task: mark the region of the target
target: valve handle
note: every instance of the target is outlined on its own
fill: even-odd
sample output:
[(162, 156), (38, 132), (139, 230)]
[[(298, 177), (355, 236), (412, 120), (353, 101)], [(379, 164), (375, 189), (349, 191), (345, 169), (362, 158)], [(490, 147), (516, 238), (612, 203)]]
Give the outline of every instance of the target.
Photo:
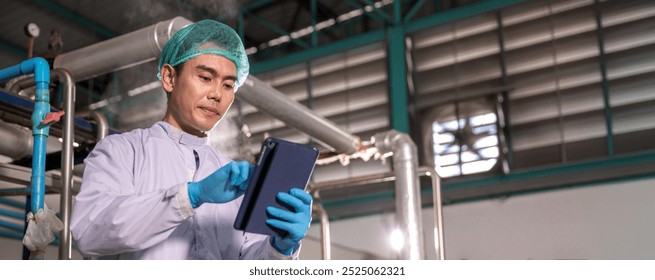
[(40, 124), (43, 125), (51, 124), (59, 121), (60, 119), (65, 113), (64, 111), (57, 111), (59, 112), (55, 112), (47, 113), (44, 120), (41, 121)]

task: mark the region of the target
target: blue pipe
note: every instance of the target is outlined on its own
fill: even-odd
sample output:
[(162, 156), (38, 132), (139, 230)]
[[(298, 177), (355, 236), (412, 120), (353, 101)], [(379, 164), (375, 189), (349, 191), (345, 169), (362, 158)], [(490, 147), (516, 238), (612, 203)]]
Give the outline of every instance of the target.
[(6, 198), (0, 197), (0, 204), (4, 204), (10, 206), (21, 209), (23, 209), (25, 208), (25, 204), (17, 201), (11, 200)]
[(25, 229), (25, 226), (23, 225), (13, 223), (4, 221), (5, 220), (0, 220), (0, 227), (6, 228), (11, 230), (19, 232), (21, 235)]
[(20, 233), (9, 232), (0, 230), (0, 237), (4, 237), (9, 238), (21, 240), (23, 239), (23, 235)]
[(22, 213), (12, 211), (3, 209), (0, 208), (0, 216), (3, 216), (15, 218), (21, 220), (21, 221), (25, 219), (25, 215)]
[(45, 165), (46, 145), (50, 124), (41, 125), (40, 122), (45, 119), (45, 115), (50, 112), (49, 93), (48, 87), (50, 82), (50, 66), (44, 58), (36, 57), (27, 60), (17, 65), (1, 70), (0, 71), (0, 81), (7, 80), (22, 75), (34, 73), (34, 79), (36, 86), (36, 100), (32, 117), (32, 129), (34, 137), (34, 144), (32, 168), (31, 187), (32, 192), (31, 199), (32, 211), (35, 215), (39, 210), (43, 208), (43, 203), (45, 191)]

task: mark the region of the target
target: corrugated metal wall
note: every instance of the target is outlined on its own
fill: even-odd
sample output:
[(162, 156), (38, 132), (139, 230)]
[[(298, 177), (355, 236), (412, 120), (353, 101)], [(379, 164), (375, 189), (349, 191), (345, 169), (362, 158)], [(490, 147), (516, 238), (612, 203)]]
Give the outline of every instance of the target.
[[(596, 21), (597, 11), (595, 2), (590, 0), (560, 1), (530, 1), (495, 12), (484, 14), (410, 34), (412, 59), (410, 63), (414, 91), (410, 97), (413, 130), (423, 130), (435, 121), (454, 120), (453, 107), (456, 102), (461, 110), (474, 110), (478, 113), (498, 112), (501, 123), (506, 116), (507, 136), (499, 126), (500, 145), (507, 147), (512, 156), (511, 170), (609, 157), (610, 150), (617, 154), (655, 149), (655, 142), (647, 140), (655, 134), (655, 86), (655, 32), (655, 2), (646, 0), (622, 1), (601, 1), (598, 5), (602, 28), (598, 31)], [(258, 75), (262, 79), (294, 99), (305, 104), (350, 132), (367, 140), (373, 133), (390, 129), (388, 96), (386, 51), (383, 42), (362, 48)], [(256, 152), (259, 140), (267, 134), (307, 144), (309, 137), (242, 103), (241, 118), (249, 127), (255, 141), (248, 147)], [(347, 173), (337, 164), (317, 168), (317, 181), (389, 170), (378, 162), (353, 174), (352, 165)], [(432, 138), (424, 130), (422, 139), (415, 139), (418, 146), (430, 154)], [(608, 122), (612, 125), (612, 150), (608, 146)], [(605, 111), (604, 92), (607, 92), (610, 110)], [(606, 84), (603, 79), (602, 66), (606, 69)], [(604, 55), (600, 55), (600, 41), (604, 49)], [(497, 104), (505, 96), (506, 105)], [(501, 172), (502, 168), (496, 167), (490, 172)], [(424, 160), (430, 163), (430, 156), (424, 156)]]
[[(476, 97), (507, 94), (508, 100), (509, 133), (515, 168), (549, 165), (567, 162), (607, 157), (609, 153), (601, 65), (606, 67), (614, 152), (624, 153), (655, 148), (655, 144), (647, 140), (655, 125), (655, 110), (650, 109), (655, 99), (653, 84), (655, 61), (652, 45), (655, 41), (655, 1), (604, 1), (599, 4), (602, 29), (597, 31), (595, 1), (531, 1), (502, 10), (453, 23), (414, 34), (415, 79), (419, 104), (430, 104), (430, 108), (419, 105), (425, 116), (436, 116), (429, 110), (444, 110), (444, 104), (452, 104), (455, 100), (472, 102)], [(600, 56), (599, 33), (603, 38), (604, 56)], [(438, 119), (423, 119), (428, 123)]]

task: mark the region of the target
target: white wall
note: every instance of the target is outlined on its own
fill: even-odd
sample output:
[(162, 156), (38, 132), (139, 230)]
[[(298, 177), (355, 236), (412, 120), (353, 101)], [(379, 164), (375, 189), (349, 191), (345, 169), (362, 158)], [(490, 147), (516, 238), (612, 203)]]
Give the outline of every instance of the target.
[[(446, 259), (655, 259), (655, 220), (652, 215), (655, 211), (655, 177), (630, 181), (544, 192), (535, 194), (516, 196), (500, 200), (488, 200), (445, 206), (443, 210)], [(330, 224), (333, 242), (340, 249), (333, 249), (333, 259), (359, 259), (365, 256), (342, 248), (351, 248), (356, 251), (366, 251), (385, 258), (396, 258), (388, 243), (389, 214), (335, 221)], [(320, 244), (312, 239), (320, 238), (320, 224), (313, 224), (310, 229), (310, 238), (306, 240), (302, 254), (302, 259), (320, 259)], [(423, 209), (426, 247), (433, 246), (433, 218), (432, 209)], [(427, 258), (435, 258), (434, 252), (427, 249)]]

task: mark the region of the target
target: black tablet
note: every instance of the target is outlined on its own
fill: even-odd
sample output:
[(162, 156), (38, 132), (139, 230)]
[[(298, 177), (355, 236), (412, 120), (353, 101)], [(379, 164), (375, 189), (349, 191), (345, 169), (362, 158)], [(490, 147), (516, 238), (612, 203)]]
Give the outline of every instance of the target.
[(287, 192), (292, 188), (305, 189), (309, 181), (319, 154), (317, 148), (270, 137), (263, 142), (260, 155), (252, 175), (234, 224), (235, 229), (272, 236), (283, 236), (285, 232), (268, 226), (264, 221), (269, 217), (265, 210), (269, 206), (274, 206), (280, 208), (289, 208), (289, 206), (280, 204), (276, 197), (278, 192)]

